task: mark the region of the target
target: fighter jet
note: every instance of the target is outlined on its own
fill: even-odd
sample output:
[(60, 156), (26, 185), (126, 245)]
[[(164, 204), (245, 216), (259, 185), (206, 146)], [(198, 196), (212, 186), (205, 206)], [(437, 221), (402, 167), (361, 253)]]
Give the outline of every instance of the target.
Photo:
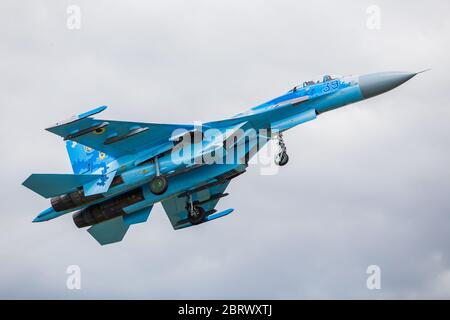
[(33, 222), (44, 222), (74, 211), (73, 220), (78, 229), (88, 227), (87, 231), (102, 245), (121, 241), (131, 225), (146, 222), (154, 205), (160, 201), (174, 229), (187, 228), (229, 215), (235, 209), (217, 210), (216, 206), (220, 199), (228, 195), (225, 191), (230, 181), (245, 172), (250, 159), (271, 139), (279, 145), (274, 162), (280, 166), (286, 165), (289, 159), (283, 137), (284, 132), (298, 125), (315, 119), (318, 115), (386, 92), (408, 81), (420, 72), (384, 72), (354, 76), (336, 76), (326, 75), (316, 80), (306, 81), (282, 95), (228, 119), (198, 124), (163, 124), (96, 119), (95, 115), (105, 110), (106, 106), (100, 107), (58, 123), (46, 129), (64, 139), (74, 174), (32, 174), (22, 184), (45, 198), (50, 198), (51, 206), (37, 215)]

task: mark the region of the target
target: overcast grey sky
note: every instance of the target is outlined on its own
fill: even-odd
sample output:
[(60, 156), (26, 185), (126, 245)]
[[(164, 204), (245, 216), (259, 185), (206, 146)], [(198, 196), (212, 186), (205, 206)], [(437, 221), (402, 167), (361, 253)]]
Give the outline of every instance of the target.
[[(0, 105), (1, 178), (0, 227), (0, 298), (426, 298), (450, 298), (450, 94), (448, 89), (450, 18), (449, 0), (411, 1), (166, 1), (26, 1), (4, 0), (0, 2)], [(326, 73), (355, 74), (393, 70), (416, 71), (430, 67), (434, 69), (384, 95), (319, 116), (317, 120), (290, 130), (285, 135), (291, 162), (274, 176), (262, 176), (256, 165), (229, 185), (230, 196), (220, 201), (219, 208), (236, 208), (228, 218), (174, 232), (161, 206), (155, 206), (148, 223), (132, 227), (122, 243), (101, 248), (87, 232), (76, 228), (70, 215), (45, 223), (31, 224), (33, 217), (48, 206), (48, 201), (20, 185), (32, 172), (59, 173), (71, 172), (62, 139), (43, 130), (48, 125), (103, 104), (111, 107), (101, 116), (121, 120), (178, 123), (214, 120), (231, 116), (282, 93), (312, 76)], [(82, 290), (66, 289), (66, 267), (73, 264), (81, 266)], [(374, 3), (381, 8), (381, 30), (371, 30), (366, 27), (366, 8)], [(381, 267), (381, 290), (366, 289), (366, 267), (374, 264)], [(67, 6), (73, 4), (81, 7), (81, 30), (67, 30)]]

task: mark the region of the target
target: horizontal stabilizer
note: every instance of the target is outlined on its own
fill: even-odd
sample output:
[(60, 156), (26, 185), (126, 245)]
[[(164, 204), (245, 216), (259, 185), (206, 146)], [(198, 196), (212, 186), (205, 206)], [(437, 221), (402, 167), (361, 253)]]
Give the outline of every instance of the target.
[(51, 198), (63, 194), (67, 193), (91, 181), (99, 179), (102, 175), (74, 174), (31, 174), (22, 184), (33, 191), (46, 198)]
[(95, 238), (99, 244), (104, 245), (121, 241), (124, 237), (130, 225), (125, 224), (121, 216), (116, 218), (97, 224), (91, 227), (87, 230), (91, 236)]
[(87, 230), (91, 236), (95, 238), (99, 244), (104, 245), (118, 242), (122, 241), (130, 225), (146, 222), (149, 216), (153, 206), (149, 206), (129, 214), (125, 214), (124, 216), (120, 216), (113, 219), (102, 222), (94, 225)]

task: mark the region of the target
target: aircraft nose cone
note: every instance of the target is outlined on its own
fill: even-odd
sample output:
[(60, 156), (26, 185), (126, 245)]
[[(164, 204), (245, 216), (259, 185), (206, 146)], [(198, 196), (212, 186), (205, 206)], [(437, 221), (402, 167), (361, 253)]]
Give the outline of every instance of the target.
[(362, 75), (359, 78), (359, 83), (362, 94), (365, 99), (378, 95), (393, 89), (407, 81), (416, 75), (418, 73), (402, 72), (383, 72), (381, 73), (377, 73)]

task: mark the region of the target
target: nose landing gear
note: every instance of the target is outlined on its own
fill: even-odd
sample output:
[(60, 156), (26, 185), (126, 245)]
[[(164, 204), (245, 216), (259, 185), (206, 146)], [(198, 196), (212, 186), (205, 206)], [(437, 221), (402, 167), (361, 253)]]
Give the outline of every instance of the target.
[(286, 148), (283, 137), (282, 133), (280, 132), (277, 137), (279, 150), (276, 156), (275, 157), (275, 164), (279, 166), (283, 166), (287, 164), (289, 160), (289, 156), (287, 155)]

